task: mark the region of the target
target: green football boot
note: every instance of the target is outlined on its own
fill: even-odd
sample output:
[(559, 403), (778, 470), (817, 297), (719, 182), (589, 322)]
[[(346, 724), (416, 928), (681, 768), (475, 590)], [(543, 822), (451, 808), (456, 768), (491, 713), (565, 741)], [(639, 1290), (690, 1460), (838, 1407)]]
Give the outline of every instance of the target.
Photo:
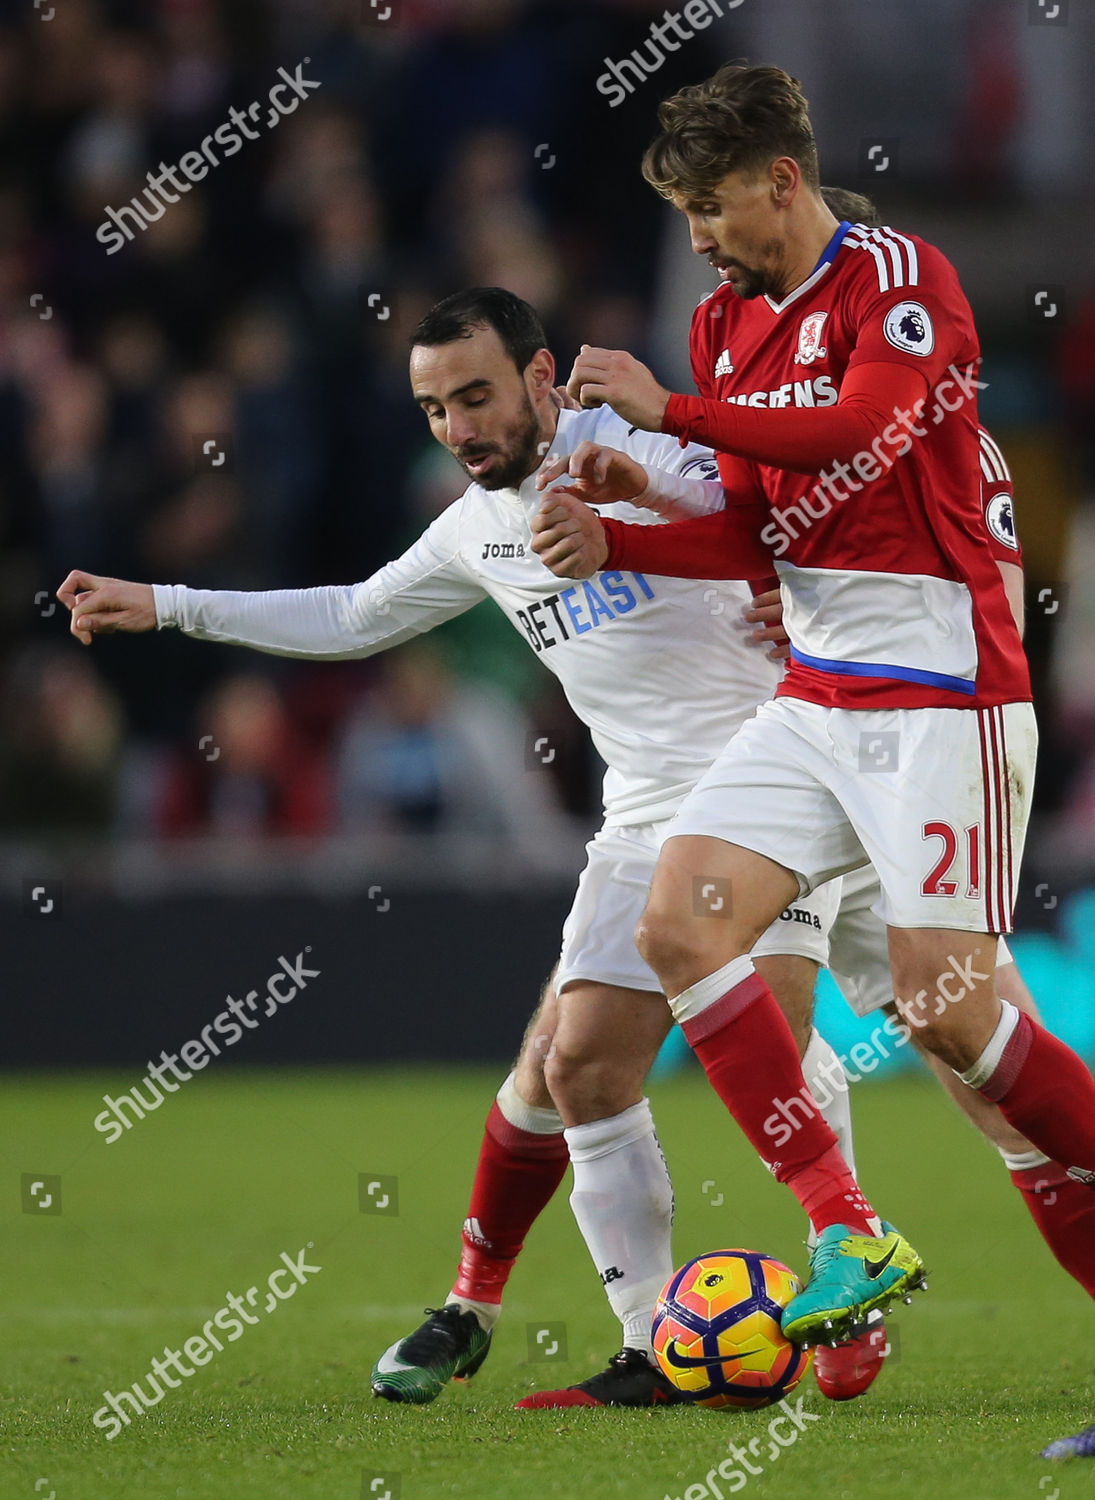
[(450, 1379), (468, 1379), (478, 1371), (488, 1355), (492, 1333), (483, 1329), (474, 1313), (462, 1310), (458, 1305), (447, 1305), (439, 1309), (426, 1309), (429, 1316), (419, 1328), (381, 1355), (372, 1371), (371, 1386), (374, 1395), (392, 1401), (419, 1404), (431, 1403)]
[(869, 1314), (877, 1308), (888, 1312), (891, 1301), (900, 1296), (909, 1302), (911, 1290), (927, 1287), (924, 1266), (917, 1252), (893, 1226), (883, 1221), (881, 1238), (859, 1234), (846, 1225), (832, 1225), (822, 1232), (810, 1257), (810, 1273), (805, 1289), (786, 1306), (781, 1319), (782, 1331), (789, 1340), (802, 1344), (838, 1343), (860, 1332)]

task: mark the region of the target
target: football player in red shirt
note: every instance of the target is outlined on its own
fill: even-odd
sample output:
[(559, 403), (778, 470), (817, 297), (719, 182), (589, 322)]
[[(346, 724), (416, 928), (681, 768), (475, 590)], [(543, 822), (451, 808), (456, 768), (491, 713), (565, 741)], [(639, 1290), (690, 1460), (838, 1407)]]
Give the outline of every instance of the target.
[[(680, 808), (663, 850), (638, 938), (711, 1082), (762, 1156), (772, 1159), (771, 1105), (802, 1086), (793, 1045), (776, 1005), (746, 957), (753, 938), (792, 896), (871, 860), (880, 875), (896, 995), (928, 1050), (999, 1107), (1010, 1124), (1075, 1181), (1095, 1184), (1095, 1080), (1075, 1054), (994, 990), (996, 937), (1009, 931), (1034, 769), (1036, 734), (1022, 643), (981, 521), (977, 334), (956, 274), (941, 252), (912, 235), (838, 222), (819, 195), (816, 145), (800, 85), (780, 69), (730, 65), (661, 105), (661, 130), (643, 162), (646, 178), (687, 217), (694, 249), (719, 269), (724, 284), (698, 308), (691, 337), (699, 397), (673, 395), (626, 352), (582, 349), (570, 385), (586, 405), (605, 401), (634, 425), (708, 443), (719, 451), (728, 508), (702, 521), (645, 530), (660, 571), (689, 576), (698, 549), (709, 577), (719, 555), (728, 576), (757, 577), (775, 562), (792, 658), (777, 697), (746, 725)], [(923, 1268), (914, 1249), (863, 1200), (821, 1119), (813, 1115), (782, 1148), (774, 1172), (799, 1196), (819, 1235), (808, 1286), (783, 1316), (788, 1336), (814, 1342), (856, 1328), (869, 1311), (921, 1281)], [(642, 567), (631, 529), (584, 514), (575, 496), (561, 496), (536, 548), (553, 569), (573, 577), (602, 566)], [(692, 898), (698, 882), (715, 882), (731, 895), (731, 917), (712, 923)], [(914, 1147), (894, 1124), (895, 1154)]]

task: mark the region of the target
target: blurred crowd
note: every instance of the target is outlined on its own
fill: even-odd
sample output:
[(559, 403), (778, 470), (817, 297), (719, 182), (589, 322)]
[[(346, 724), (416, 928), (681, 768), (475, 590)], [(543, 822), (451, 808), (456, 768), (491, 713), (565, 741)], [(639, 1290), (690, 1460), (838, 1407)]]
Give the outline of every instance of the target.
[[(537, 305), (564, 371), (581, 341), (654, 356), (668, 335), (656, 318), (668, 258), (665, 210), (636, 171), (658, 98), (733, 55), (780, 61), (787, 38), (815, 41), (819, 132), (842, 100), (840, 25), (861, 30), (868, 58), (883, 58), (878, 11), (909, 28), (902, 7), (849, 0), (826, 9), (794, 0), (740, 17), (666, 58), (655, 80), (616, 110), (595, 87), (605, 62), (638, 47), (665, 6), (632, 0), (266, 0), (55, 0), (43, 5), (0, 4), (0, 837), (324, 836), (334, 830), (480, 830), (520, 845), (530, 828), (595, 817), (599, 770), (552, 682), (489, 604), (422, 644), (367, 663), (305, 665), (189, 642), (174, 634), (75, 645), (52, 593), (69, 569), (205, 587), (260, 588), (362, 579), (398, 552), (463, 488), (459, 469), (431, 441), (406, 385), (407, 334), (433, 300), (467, 284), (504, 284)], [(971, 0), (927, 8), (961, 51), (931, 77), (938, 98), (913, 100), (887, 127), (910, 131), (905, 191), (946, 199), (1030, 194), (1036, 144), (1022, 100), (1025, 36), (1007, 53), (990, 21), (999, 6)], [(300, 63), (320, 87), (108, 256), (95, 229), (145, 187), (146, 173), (196, 150), (235, 106), (244, 109)], [(1095, 622), (1074, 609), (1072, 635), (1042, 665), (1065, 714), (1049, 811), (1095, 830), (1095, 679), (1087, 652)], [(1060, 490), (1080, 498), (1095, 476), (1089, 421), (1095, 390), (1095, 311), (1075, 304), (1064, 336), (1025, 353), (1029, 379), (1061, 389), (1069, 460)], [(1076, 557), (1095, 566), (1082, 506), (1062, 513)], [(546, 734), (559, 751), (531, 795), (528, 746)], [(831, 180), (854, 171), (855, 141), (841, 139)], [(933, 65), (923, 25), (908, 32), (917, 59)]]

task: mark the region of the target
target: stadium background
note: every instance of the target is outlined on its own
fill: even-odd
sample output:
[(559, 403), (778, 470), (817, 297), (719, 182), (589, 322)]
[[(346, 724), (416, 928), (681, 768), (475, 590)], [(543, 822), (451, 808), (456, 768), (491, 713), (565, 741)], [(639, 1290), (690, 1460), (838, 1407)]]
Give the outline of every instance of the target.
[[(538, 1222), (513, 1276), (491, 1358), (474, 1383), (419, 1409), (366, 1399), (371, 1361), (445, 1295), (487, 1102), (550, 964), (597, 805), (598, 768), (550, 678), (488, 603), (412, 649), (367, 663), (304, 665), (159, 635), (75, 644), (52, 593), (72, 566), (137, 579), (245, 588), (358, 580), (402, 548), (463, 486), (408, 397), (405, 334), (434, 298), (476, 281), (508, 285), (542, 309), (563, 371), (581, 340), (629, 347), (684, 389), (687, 317), (710, 276), (636, 170), (660, 97), (732, 57), (780, 62), (802, 77), (813, 106), (826, 181), (871, 192), (887, 220), (938, 242), (960, 268), (985, 344), (983, 413), (1015, 471), (1043, 749), (1015, 950), (1053, 1025), (1095, 1056), (1095, 526), (1092, 14), (1067, 0), (742, 0), (612, 109), (596, 79), (647, 42), (665, 7), (636, 0), (245, 0), (241, 3), (0, 0), (0, 948), (7, 1005), (1, 1061), (0, 1493), (67, 1500), (329, 1500), (333, 1497), (698, 1497), (703, 1471), (756, 1429), (744, 1418), (695, 1411), (580, 1413), (524, 1425), (511, 1403), (530, 1388), (585, 1379), (619, 1340), (562, 1192)], [(1048, 1475), (1038, 1449), (1092, 1417), (1089, 1302), (1053, 1265), (991, 1149), (913, 1072), (853, 1097), (861, 1179), (927, 1256), (933, 1290), (893, 1326), (891, 1368), (862, 1402), (830, 1404), (765, 1486), (785, 1500), (833, 1496), (1078, 1496), (1091, 1488), (1085, 1465)], [(804, 1269), (798, 1206), (777, 1191), (696, 1070), (673, 1060), (650, 1091), (676, 1190), (678, 1257), (743, 1239)], [(311, 1244), (319, 1273), (295, 1302), (109, 1442), (91, 1422), (95, 1409), (287, 1253)], [(137, 1088), (149, 1060), (181, 1045), (298, 952), (319, 976), (114, 1145), (92, 1127), (104, 1098)], [(109, 257), (94, 235), (106, 215), (302, 61), (321, 87)], [(822, 1023), (841, 1052), (855, 1039), (846, 1012), (826, 994)], [(537, 1336), (563, 1335), (550, 1363)]]
[[(144, 580), (241, 589), (358, 580), (399, 552), (462, 487), (458, 470), (430, 440), (406, 386), (406, 333), (434, 298), (471, 283), (505, 284), (541, 309), (563, 372), (581, 341), (630, 348), (685, 390), (687, 314), (711, 279), (671, 212), (643, 185), (636, 167), (660, 97), (732, 56), (779, 60), (806, 80), (827, 181), (870, 191), (887, 220), (939, 243), (960, 268), (986, 351), (982, 413), (1015, 470), (1043, 748), (1016, 948), (1052, 1019), (1086, 1048), (1095, 1043), (1095, 652), (1092, 404), (1095, 380), (1091, 14), (996, 0), (742, 4), (673, 52), (649, 42), (656, 4), (427, 0), (136, 4), (65, 0), (53, 6), (0, 5), (0, 631), (3, 643), (0, 731), (0, 915), (9, 981), (21, 1001), (6, 1042), (9, 1063), (138, 1061), (277, 954), (279, 941), (312, 944), (325, 977), (307, 1008), (251, 1039), (249, 1059), (505, 1056), (554, 954), (557, 930), (597, 811), (599, 766), (555, 685), (489, 603), (413, 647), (364, 663), (301, 664), (188, 642), (176, 633), (75, 646), (52, 592), (71, 567)], [(321, 87), (109, 256), (94, 229), (142, 188), (149, 168), (178, 158), (302, 59)], [(636, 48), (652, 75), (615, 108), (595, 81)], [(825, 1002), (838, 1046), (848, 1018)]]

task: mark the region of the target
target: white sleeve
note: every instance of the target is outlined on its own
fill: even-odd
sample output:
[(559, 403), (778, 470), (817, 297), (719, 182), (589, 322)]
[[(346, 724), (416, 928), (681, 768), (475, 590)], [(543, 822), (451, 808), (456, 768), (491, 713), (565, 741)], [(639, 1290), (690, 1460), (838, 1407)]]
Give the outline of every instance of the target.
[(277, 655), (306, 658), (362, 658), (398, 645), (466, 611), (488, 595), (478, 579), (469, 571), (459, 553), (459, 500), (441, 515), (406, 553), (358, 584), (264, 592), (210, 591), (174, 585), (153, 585), (158, 628), (177, 626), (193, 638), (245, 646)]
[(725, 508), (725, 493), (712, 449), (691, 442), (682, 448), (678, 439), (670, 435), (628, 428), (626, 438), (619, 444), (623, 451), (642, 465), (647, 475), (647, 488), (630, 503), (671, 520), (678, 520), (712, 514)]

